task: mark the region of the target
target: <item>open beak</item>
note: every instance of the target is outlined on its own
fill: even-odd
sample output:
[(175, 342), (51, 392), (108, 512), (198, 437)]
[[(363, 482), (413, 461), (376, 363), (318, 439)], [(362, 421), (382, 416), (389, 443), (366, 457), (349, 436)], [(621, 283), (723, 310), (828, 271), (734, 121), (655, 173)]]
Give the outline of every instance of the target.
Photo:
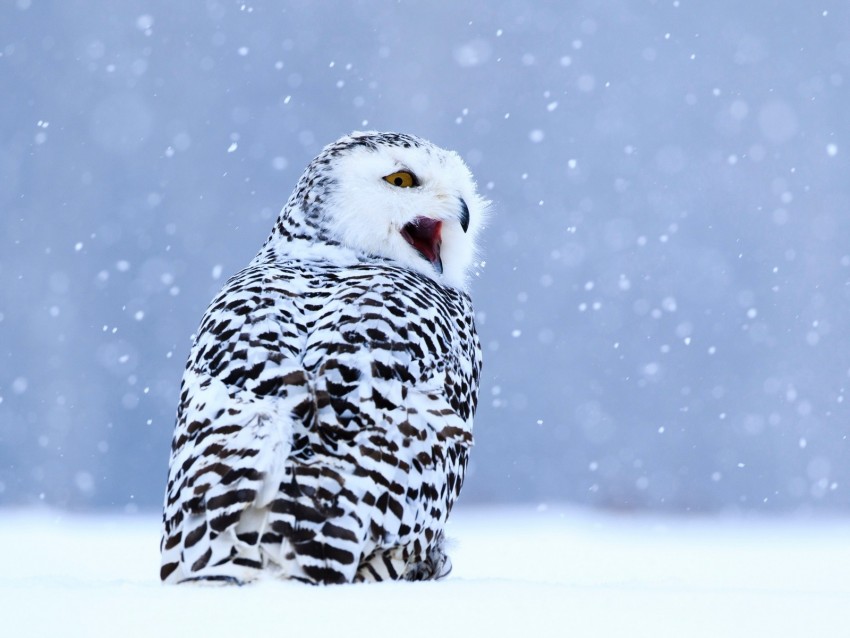
[[(425, 259), (431, 263), (437, 272), (442, 274), (443, 268), (440, 254), (441, 242), (442, 221), (423, 216), (418, 216), (402, 228), (401, 233), (405, 240)], [(470, 214), (468, 206), (463, 198), (458, 198), (460, 203), (459, 222), (464, 233), (468, 231), (470, 220)]]
[(438, 273), (443, 273), (443, 268), (440, 254), (442, 221), (422, 216), (418, 216), (404, 226), (401, 231), (403, 237), (421, 256), (432, 264)]

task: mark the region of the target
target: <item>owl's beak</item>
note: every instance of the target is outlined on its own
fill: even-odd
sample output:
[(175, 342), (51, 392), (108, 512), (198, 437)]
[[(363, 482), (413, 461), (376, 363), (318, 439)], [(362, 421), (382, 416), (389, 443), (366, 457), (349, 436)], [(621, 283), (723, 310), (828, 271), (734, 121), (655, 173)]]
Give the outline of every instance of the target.
[(459, 198), (461, 206), (460, 223), (462, 228), (465, 233), (468, 231), (470, 220), (470, 214), (468, 206), (463, 198)]
[(458, 199), (460, 199), (460, 227), (463, 228), (463, 232), (469, 231), (469, 206), (466, 205), (466, 200), (462, 197)]
[(419, 216), (404, 226), (401, 231), (403, 237), (421, 256), (432, 264), (437, 272), (441, 274), (443, 269), (440, 253), (442, 221), (426, 217)]

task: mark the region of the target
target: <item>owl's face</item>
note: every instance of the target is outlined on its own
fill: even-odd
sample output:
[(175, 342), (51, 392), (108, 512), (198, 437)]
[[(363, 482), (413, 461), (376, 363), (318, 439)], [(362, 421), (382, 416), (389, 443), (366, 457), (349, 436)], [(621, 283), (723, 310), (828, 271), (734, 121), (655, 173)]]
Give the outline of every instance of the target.
[(477, 192), (472, 175), (460, 157), (419, 138), (402, 134), (369, 132), (352, 134), (327, 147), (311, 165), (311, 170), (325, 176), (306, 189), (319, 201), (323, 228), (332, 237), (347, 247), (393, 260), (446, 284), (463, 289), (476, 252), (476, 237), (484, 222), (488, 204)]

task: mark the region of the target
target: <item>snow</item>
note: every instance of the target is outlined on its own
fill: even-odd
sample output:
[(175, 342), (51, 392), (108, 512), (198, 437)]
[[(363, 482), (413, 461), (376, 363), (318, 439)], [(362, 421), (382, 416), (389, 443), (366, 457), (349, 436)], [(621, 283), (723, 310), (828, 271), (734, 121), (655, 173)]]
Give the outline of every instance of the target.
[(611, 514), (542, 506), (535, 508), (459, 508), (449, 526), (456, 545), (453, 551), (454, 571), (448, 580), (436, 583), (406, 583), (318, 588), (272, 581), (244, 587), (162, 586), (158, 580), (158, 517), (154, 514), (126, 516), (82, 516), (53, 511), (0, 511), (0, 596), (5, 636), (167, 636), (185, 634), (208, 636), (588, 636), (719, 637), (742, 636), (847, 636), (850, 631), (850, 520), (671, 518)]

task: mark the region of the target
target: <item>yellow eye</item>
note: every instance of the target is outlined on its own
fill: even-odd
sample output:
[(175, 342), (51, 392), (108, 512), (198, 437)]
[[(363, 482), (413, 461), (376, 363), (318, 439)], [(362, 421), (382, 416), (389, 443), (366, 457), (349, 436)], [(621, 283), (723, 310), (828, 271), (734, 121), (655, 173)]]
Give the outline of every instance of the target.
[(407, 171), (399, 171), (386, 176), (383, 179), (389, 183), (398, 187), (407, 188), (418, 186), (418, 181), (414, 174)]

